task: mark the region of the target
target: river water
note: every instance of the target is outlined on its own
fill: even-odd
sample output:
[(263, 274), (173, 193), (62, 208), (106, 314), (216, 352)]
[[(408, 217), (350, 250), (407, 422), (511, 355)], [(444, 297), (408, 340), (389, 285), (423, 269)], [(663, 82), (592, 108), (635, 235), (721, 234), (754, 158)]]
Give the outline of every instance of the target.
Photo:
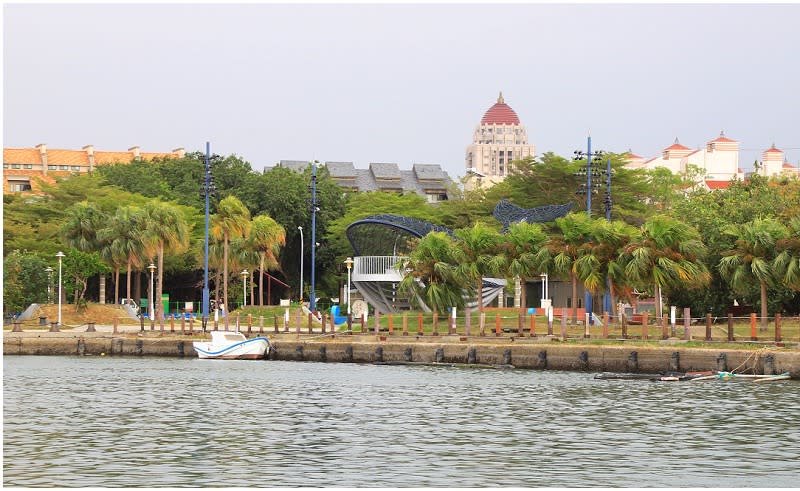
[(789, 381), (756, 384), (744, 380), (666, 383), (645, 381), (600, 381), (589, 373), (353, 364), (141, 358), (4, 356), (3, 361), (3, 485), (31, 487), (202, 487), (206, 486), (347, 487), (790, 487), (798, 485), (800, 454), (800, 383)]

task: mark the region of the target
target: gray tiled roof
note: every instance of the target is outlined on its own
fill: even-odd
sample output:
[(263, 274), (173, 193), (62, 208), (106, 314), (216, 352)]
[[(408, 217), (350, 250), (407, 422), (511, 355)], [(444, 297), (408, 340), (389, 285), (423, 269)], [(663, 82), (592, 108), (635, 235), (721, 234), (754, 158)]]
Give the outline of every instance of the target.
[(400, 179), (400, 172), (397, 163), (370, 163), (370, 169), (376, 179)]
[(325, 166), (326, 166), (331, 177), (338, 178), (351, 178), (356, 176), (356, 171), (353, 162), (332, 162), (328, 161), (330, 162), (325, 162)]
[(419, 180), (442, 180), (446, 179), (446, 174), (442, 170), (440, 164), (413, 164), (413, 170)]
[(279, 164), (282, 167), (288, 168), (295, 171), (300, 173), (304, 172), (305, 168), (308, 167), (309, 163), (308, 161), (286, 160), (281, 160)]

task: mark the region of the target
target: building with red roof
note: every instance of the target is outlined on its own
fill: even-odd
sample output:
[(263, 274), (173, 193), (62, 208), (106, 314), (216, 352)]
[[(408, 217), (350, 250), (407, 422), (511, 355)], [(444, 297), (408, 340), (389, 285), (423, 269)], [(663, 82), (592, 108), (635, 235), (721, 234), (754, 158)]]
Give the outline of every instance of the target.
[(496, 103), (489, 108), (483, 116), (473, 135), (473, 141), (466, 149), (466, 162), (467, 178), (465, 186), (468, 190), (483, 185), (490, 185), (501, 181), (510, 173), (512, 166), (512, 161), (535, 155), (535, 146), (529, 143), (525, 127), (521, 124), (517, 113), (505, 102), (501, 91)]

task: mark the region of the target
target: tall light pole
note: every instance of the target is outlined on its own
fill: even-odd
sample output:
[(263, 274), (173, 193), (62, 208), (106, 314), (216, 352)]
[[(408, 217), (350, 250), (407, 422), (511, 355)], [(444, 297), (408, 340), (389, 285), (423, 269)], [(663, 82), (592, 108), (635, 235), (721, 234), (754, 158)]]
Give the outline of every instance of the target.
[(47, 293), (47, 303), (50, 304), (52, 303), (52, 275), (53, 271), (54, 271), (52, 267), (48, 266), (45, 270), (46, 271), (48, 276)]
[(319, 162), (315, 161), (311, 162), (312, 171), (311, 206), (312, 225), (311, 248), (311, 282), (310, 305), (310, 311), (316, 314), (315, 278), (315, 269), (316, 231), (316, 214), (318, 210), (316, 196), (316, 164)]
[[(586, 184), (581, 185), (582, 189), (577, 193), (581, 194), (585, 193), (587, 197), (587, 215), (591, 219), (591, 197), (595, 189), (593, 180), (601, 175), (602, 171), (592, 171), (592, 161), (600, 163), (603, 152), (599, 151), (592, 153), (591, 138), (590, 133), (587, 137), (587, 152), (577, 151), (574, 152), (575, 155), (574, 160), (578, 161), (585, 159), (586, 161), (585, 168), (574, 175), (579, 176), (586, 176)], [(592, 316), (592, 300), (591, 293), (585, 289), (585, 296), (584, 301), (585, 307), (585, 311), (591, 322)]]
[(303, 230), (302, 226), (297, 226), (300, 233), (300, 297), (299, 295), (301, 307), (303, 300), (303, 270), (304, 250), (303, 252), (304, 245)]
[(55, 255), (58, 259), (58, 321), (58, 325), (61, 326), (62, 324), (62, 258), (66, 256), (61, 250)]
[(354, 262), (351, 257), (347, 257), (344, 262), (347, 268), (347, 288), (346, 295), (347, 307), (347, 311), (348, 317), (351, 313), (351, 308), (350, 293), (351, 289), (350, 285), (351, 277), (351, 269)]
[(155, 315), (154, 302), (154, 273), (156, 266), (151, 262), (147, 267), (150, 273), (150, 279), (149, 298), (148, 300), (150, 309), (149, 319), (153, 320)]
[(201, 318), (202, 328), (205, 333), (209, 317), (210, 298), (208, 273), (209, 253), (209, 219), (210, 195), (214, 195), (215, 189), (211, 173), (209, 160), (210, 158), (210, 142), (206, 142), (206, 146), (204, 182), (203, 187), (203, 194), (205, 202), (205, 224), (204, 247), (204, 270), (202, 300), (202, 311)]
[(241, 273), (241, 274), (243, 278), (243, 306), (247, 306), (247, 277), (249, 273), (245, 268)]

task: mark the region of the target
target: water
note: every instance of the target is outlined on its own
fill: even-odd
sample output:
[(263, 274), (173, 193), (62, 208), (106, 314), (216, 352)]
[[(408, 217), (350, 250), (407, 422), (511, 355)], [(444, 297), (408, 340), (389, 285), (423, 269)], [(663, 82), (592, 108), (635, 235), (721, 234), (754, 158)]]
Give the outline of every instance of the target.
[(551, 371), (499, 370), (311, 363), (80, 357), (4, 357), (3, 484), (7, 486), (108, 487), (218, 486), (335, 487), (796, 487), (800, 446), (797, 411), (800, 406), (800, 384), (792, 381), (757, 384), (747, 381), (660, 383), (644, 381), (597, 381), (592, 374)]

